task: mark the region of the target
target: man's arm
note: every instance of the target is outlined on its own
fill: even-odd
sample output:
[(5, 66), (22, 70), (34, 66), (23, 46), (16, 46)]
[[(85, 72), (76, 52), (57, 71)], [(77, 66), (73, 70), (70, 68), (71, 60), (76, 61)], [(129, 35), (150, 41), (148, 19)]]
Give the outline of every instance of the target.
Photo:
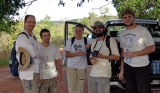
[(120, 56), (116, 55), (105, 56), (100, 53), (98, 53), (98, 57), (101, 58), (112, 60), (119, 60), (120, 58)]
[(126, 52), (125, 56), (127, 57), (131, 57), (142, 56), (147, 55), (155, 51), (155, 45), (150, 45), (152, 46), (149, 46), (144, 49), (140, 51), (134, 52), (129, 52), (131, 51)]
[(118, 76), (120, 80), (123, 80), (125, 78), (123, 77), (124, 71), (124, 50), (125, 49), (121, 48), (121, 59), (120, 72), (117, 76)]
[(73, 53), (69, 53), (71, 52), (66, 50), (65, 53), (66, 51), (66, 57), (72, 57), (81, 56), (85, 56), (86, 54), (86, 52), (81, 52)]
[(120, 72), (123, 73), (124, 73), (124, 48), (121, 48), (121, 61)]
[(62, 80), (62, 74), (61, 63), (60, 59), (56, 59), (58, 60), (55, 60), (56, 67), (58, 72), (58, 81), (61, 82)]
[(38, 56), (39, 55), (40, 55), (41, 50), (32, 46), (29, 41), (27, 37), (25, 35), (21, 34), (22, 35), (19, 35), (16, 41), (16, 50), (18, 53), (18, 47), (21, 47), (25, 49), (30, 53), (31, 57), (33, 57), (33, 58)]

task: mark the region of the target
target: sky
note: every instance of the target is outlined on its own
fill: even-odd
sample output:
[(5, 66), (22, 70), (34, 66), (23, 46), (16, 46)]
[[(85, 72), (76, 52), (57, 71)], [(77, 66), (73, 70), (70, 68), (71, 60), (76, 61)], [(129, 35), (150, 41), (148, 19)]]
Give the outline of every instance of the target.
[[(64, 4), (65, 2), (65, 7), (61, 6), (63, 5), (58, 6), (59, 2), (59, 0), (38, 0), (34, 2), (33, 3), (28, 9), (27, 8), (27, 7), (22, 8), (24, 9), (19, 10), (20, 15), (19, 17), (23, 19), (26, 14), (30, 14), (35, 15), (37, 21), (44, 19), (46, 15), (50, 16), (52, 21), (55, 21), (69, 19), (75, 19), (80, 18), (87, 17), (90, 15), (87, 13), (92, 12), (93, 12), (99, 15), (100, 14), (99, 9), (96, 9), (97, 8), (104, 6), (109, 8), (109, 14), (112, 15), (117, 15), (117, 12), (115, 8), (114, 8), (112, 3), (111, 0), (105, 1), (107, 0), (90, 0), (89, 4), (87, 1), (88, 0), (85, 0), (85, 3), (83, 3), (83, 6), (77, 8), (77, 2), (81, 0), (63, 0)], [(25, 0), (28, 1), (32, 1), (30, 0)], [(26, 10), (26, 8), (27, 9), (27, 13)], [(94, 7), (95, 9), (93, 9)]]

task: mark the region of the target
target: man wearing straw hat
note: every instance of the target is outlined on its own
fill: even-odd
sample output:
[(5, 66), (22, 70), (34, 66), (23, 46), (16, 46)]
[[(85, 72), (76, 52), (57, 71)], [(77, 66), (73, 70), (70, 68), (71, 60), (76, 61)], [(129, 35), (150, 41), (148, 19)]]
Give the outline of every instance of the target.
[[(27, 33), (25, 34), (21, 34), (17, 37), (16, 44), (16, 50), (18, 53), (16, 55), (16, 59), (17, 57), (19, 64), (20, 62), (19, 69), (19, 76), (22, 82), (23, 88), (25, 93), (38, 93), (38, 87), (39, 71), (39, 62), (40, 64), (39, 56), (41, 51), (39, 47), (38, 46), (38, 42), (36, 38), (35, 37), (34, 33), (32, 32), (36, 24), (36, 21), (35, 16), (31, 15), (26, 15), (24, 21), (24, 28), (23, 32)], [(28, 56), (26, 55), (26, 51), (28, 52)], [(25, 53), (24, 51), (25, 49)]]

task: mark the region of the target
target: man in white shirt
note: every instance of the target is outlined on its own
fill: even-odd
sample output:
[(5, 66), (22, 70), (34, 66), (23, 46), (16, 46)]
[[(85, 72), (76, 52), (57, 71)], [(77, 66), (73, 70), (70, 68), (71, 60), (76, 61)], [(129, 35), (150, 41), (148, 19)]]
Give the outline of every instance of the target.
[(84, 39), (82, 36), (83, 32), (84, 34), (84, 29), (83, 25), (79, 24), (75, 26), (75, 39), (73, 43), (71, 38), (68, 39), (65, 49), (66, 55), (67, 58), (68, 56), (67, 67), (67, 71), (68, 87), (69, 93), (84, 93), (84, 86), (86, 71), (87, 65), (88, 67), (86, 53), (86, 48), (89, 48), (91, 44), (91, 39), (88, 39), (87, 37), (87, 43), (85, 46)]
[(116, 40), (115, 39), (111, 37), (109, 40), (110, 40), (110, 47), (112, 52), (110, 56), (109, 54), (110, 54), (109, 48), (106, 45), (106, 37), (107, 39), (105, 28), (102, 22), (98, 21), (97, 21), (93, 24), (95, 25), (90, 27), (92, 27), (94, 32), (97, 37), (98, 38), (92, 41), (91, 50), (91, 55), (90, 59), (92, 64), (93, 64), (88, 78), (88, 93), (110, 93), (110, 79), (109, 79), (111, 76), (111, 64), (109, 60), (119, 60), (119, 58), (120, 58), (118, 49)]
[(149, 32), (146, 28), (141, 26), (134, 23), (135, 15), (133, 11), (129, 9), (125, 9), (122, 14), (122, 19), (126, 26), (127, 27), (123, 30), (122, 31), (120, 35), (120, 45), (122, 49), (121, 56), (122, 54), (121, 69), (120, 74), (118, 74), (119, 78), (122, 79), (123, 79), (123, 75), (124, 73), (128, 93), (151, 93), (151, 90), (149, 76), (150, 69), (149, 64), (148, 54), (149, 54), (155, 51), (155, 45), (153, 40), (152, 37)]
[[(39, 62), (40, 64), (39, 56), (41, 51), (39, 47), (38, 46), (38, 42), (33, 32), (32, 32), (36, 24), (36, 21), (35, 16), (31, 15), (26, 15), (24, 21), (24, 32), (28, 35), (26, 36), (25, 34), (21, 34), (17, 37), (16, 44), (16, 50), (18, 53), (18, 48), (21, 47), (27, 50), (32, 58), (33, 59), (33, 63), (29, 65), (26, 69), (22, 70), (19, 70), (19, 76), (22, 82), (23, 88), (25, 93), (38, 93), (38, 86), (39, 70)], [(20, 61), (19, 56), (20, 58), (20, 54), (17, 53), (16, 55), (16, 59), (17, 57), (18, 61)]]
[(62, 77), (61, 62), (60, 60), (62, 57), (57, 46), (54, 44), (50, 43), (50, 39), (51, 35), (49, 30), (47, 29), (42, 29), (40, 32), (40, 36), (42, 40), (42, 43), (40, 45), (42, 51), (41, 54), (40, 63), (41, 61), (40, 66), (40, 80), (42, 84), (40, 88), (40, 93), (56, 93), (56, 85), (57, 87), (56, 79), (58, 79), (59, 83), (62, 81)]

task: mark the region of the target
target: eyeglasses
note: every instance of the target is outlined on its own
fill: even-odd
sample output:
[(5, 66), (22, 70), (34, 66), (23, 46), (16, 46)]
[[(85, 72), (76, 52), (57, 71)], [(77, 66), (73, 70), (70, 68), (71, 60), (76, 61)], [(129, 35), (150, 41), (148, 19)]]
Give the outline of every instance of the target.
[(104, 27), (102, 26), (96, 26), (98, 27), (93, 27), (93, 30), (102, 29)]

